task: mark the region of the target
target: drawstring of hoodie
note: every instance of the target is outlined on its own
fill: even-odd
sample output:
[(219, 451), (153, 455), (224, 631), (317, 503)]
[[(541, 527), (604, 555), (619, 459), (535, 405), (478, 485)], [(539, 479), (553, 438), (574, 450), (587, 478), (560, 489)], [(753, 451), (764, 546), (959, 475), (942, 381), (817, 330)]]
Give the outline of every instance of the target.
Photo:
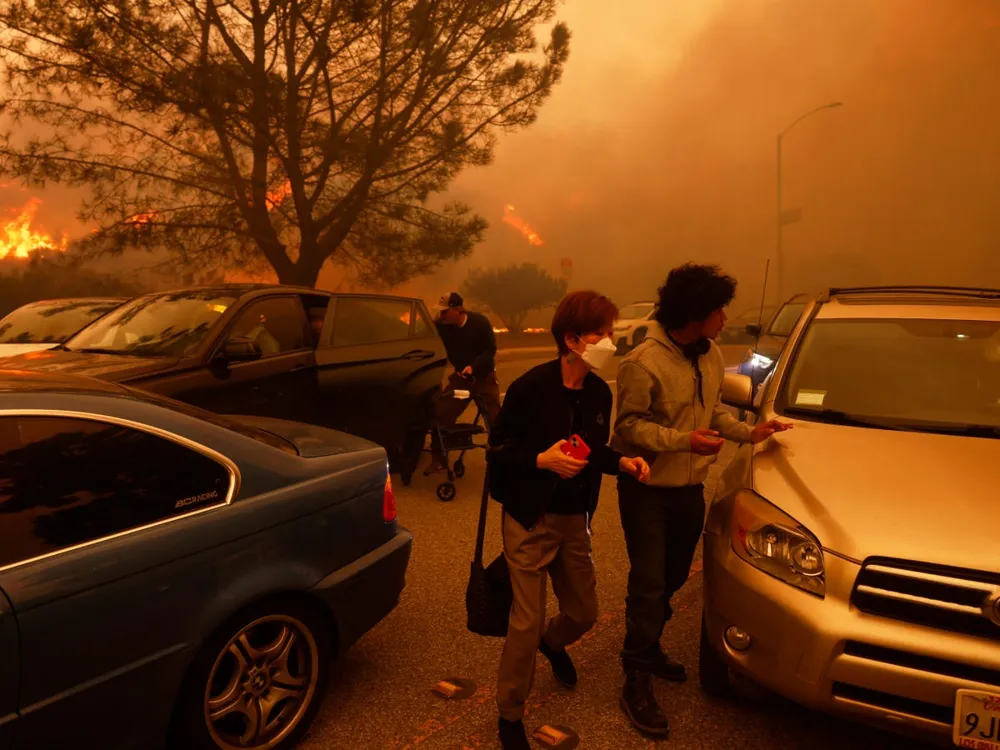
[(703, 378), (699, 363), (700, 358), (710, 351), (711, 344), (708, 338), (703, 338), (689, 344), (680, 344), (668, 333), (667, 335), (671, 342), (680, 349), (684, 356), (692, 365), (694, 369), (697, 383), (699, 400), (702, 406), (705, 406), (703, 391)]

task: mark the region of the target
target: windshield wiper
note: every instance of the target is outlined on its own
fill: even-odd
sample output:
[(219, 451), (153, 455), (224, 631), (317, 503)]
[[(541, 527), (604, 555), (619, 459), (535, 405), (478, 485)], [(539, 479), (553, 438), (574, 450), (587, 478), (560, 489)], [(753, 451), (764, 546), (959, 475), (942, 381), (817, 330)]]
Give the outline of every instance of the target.
[(926, 431), (959, 436), (994, 439), (1000, 439), (1000, 427), (996, 426), (971, 424), (937, 424), (923, 428)]
[(854, 416), (839, 410), (824, 408), (814, 408), (791, 406), (784, 408), (784, 412), (789, 415), (815, 418), (828, 423), (846, 426), (867, 427), (880, 429), (895, 430), (905, 429), (898, 425), (877, 420)]
[(124, 350), (92, 347), (82, 347), (84, 348), (70, 349), (66, 348), (69, 351), (80, 353), (110, 354), (111, 355), (135, 355), (136, 352), (128, 350)]

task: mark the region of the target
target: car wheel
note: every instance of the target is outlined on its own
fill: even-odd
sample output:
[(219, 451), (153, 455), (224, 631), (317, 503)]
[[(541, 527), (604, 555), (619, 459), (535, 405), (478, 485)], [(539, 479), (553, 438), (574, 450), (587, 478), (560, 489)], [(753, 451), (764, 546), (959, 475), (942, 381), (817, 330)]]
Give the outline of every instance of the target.
[(203, 647), (193, 665), (179, 700), (172, 746), (180, 750), (288, 750), (298, 743), (318, 711), (328, 679), (332, 649), (329, 626), (308, 607), (292, 602), (276, 602), (251, 609), (227, 623)]
[(444, 482), (437, 486), (436, 492), (438, 499), (444, 502), (449, 502), (455, 498), (457, 494), (456, 486), (451, 482)]
[(633, 336), (632, 344), (632, 348), (639, 346), (645, 339), (648, 333), (648, 329), (644, 327), (636, 330)]
[(733, 696), (733, 689), (730, 681), (729, 668), (727, 664), (711, 645), (703, 617), (702, 621), (699, 658), (699, 679), (702, 690), (708, 695), (717, 699), (725, 699)]

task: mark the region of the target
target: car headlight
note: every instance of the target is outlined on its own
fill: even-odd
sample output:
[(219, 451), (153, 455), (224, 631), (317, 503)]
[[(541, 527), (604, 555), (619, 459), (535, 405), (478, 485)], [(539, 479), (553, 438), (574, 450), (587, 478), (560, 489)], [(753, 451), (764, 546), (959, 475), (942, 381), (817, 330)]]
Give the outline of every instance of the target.
[(758, 353), (752, 353), (749, 363), (752, 368), (767, 370), (774, 364), (774, 360)]
[(766, 573), (819, 597), (825, 596), (825, 569), (823, 552), (819, 541), (795, 520), (752, 491), (742, 491), (735, 498), (732, 522), (732, 546), (737, 555), (745, 561)]

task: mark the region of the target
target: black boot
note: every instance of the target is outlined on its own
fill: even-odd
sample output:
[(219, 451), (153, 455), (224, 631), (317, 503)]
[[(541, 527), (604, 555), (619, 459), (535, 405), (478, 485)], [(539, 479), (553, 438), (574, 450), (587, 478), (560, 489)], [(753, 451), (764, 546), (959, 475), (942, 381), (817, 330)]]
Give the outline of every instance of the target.
[(652, 675), (664, 680), (676, 682), (682, 682), (686, 680), (686, 671), (684, 665), (661, 652), (644, 666)]
[(549, 661), (553, 671), (553, 675), (560, 684), (569, 689), (575, 688), (578, 681), (577, 673), (571, 659), (565, 650), (558, 651), (549, 646), (543, 638), (540, 643), (539, 650)]
[(523, 723), (523, 721), (510, 721), (500, 718), (499, 721), (499, 738), (501, 746), (504, 750), (531, 750)]
[(620, 699), (620, 705), (634, 726), (642, 733), (659, 738), (666, 738), (669, 734), (669, 724), (667, 719), (661, 711), (653, 693), (650, 674), (636, 670), (628, 670), (626, 674), (626, 680)]

